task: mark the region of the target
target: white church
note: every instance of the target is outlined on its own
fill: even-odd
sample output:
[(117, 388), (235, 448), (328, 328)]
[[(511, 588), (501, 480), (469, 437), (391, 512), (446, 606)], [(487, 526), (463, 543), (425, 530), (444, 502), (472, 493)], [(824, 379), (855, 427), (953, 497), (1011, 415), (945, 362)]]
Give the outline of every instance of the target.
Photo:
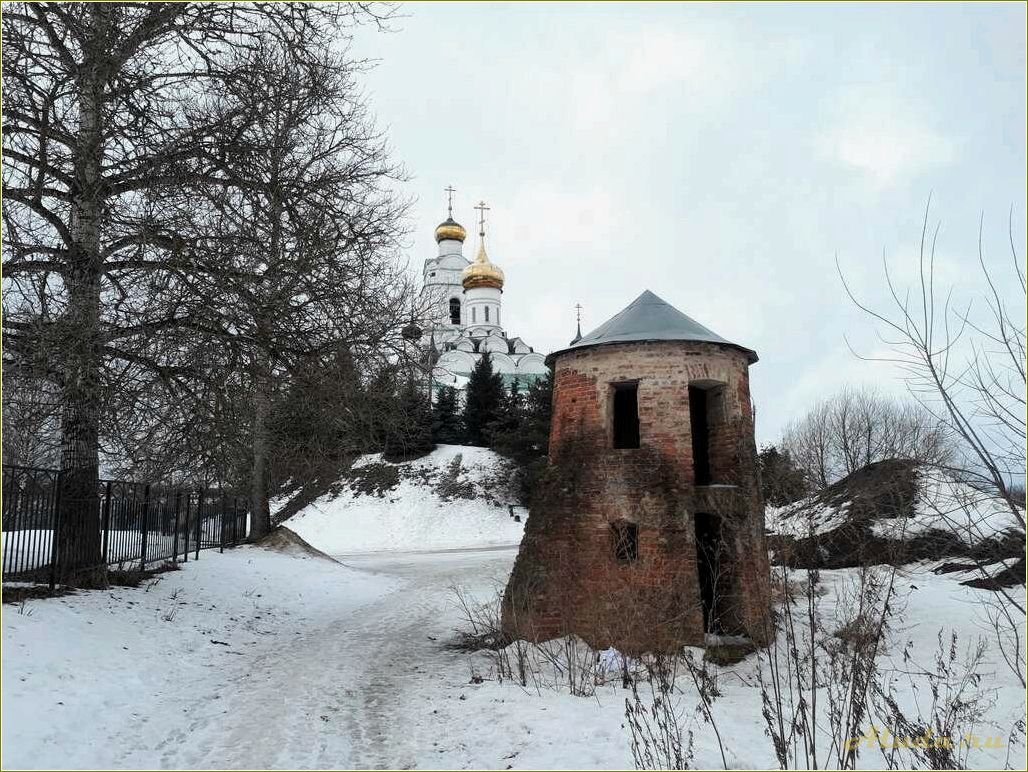
[(536, 352), (519, 337), (510, 337), (503, 327), (502, 300), (505, 278), (503, 271), (488, 258), (485, 247), (485, 213), (488, 209), (482, 201), (476, 208), (480, 212), (479, 243), (474, 261), (469, 261), (462, 252), (466, 230), (452, 218), (452, 188), (446, 188), (450, 195), (448, 218), (434, 230), (439, 254), (424, 261), (421, 301), (427, 317), (422, 342), (434, 364), (432, 375), (434, 388), (449, 386), (462, 390), (475, 365), (485, 352), (489, 352), (494, 371), (499, 372), (507, 385), (516, 380), (522, 385), (527, 385), (548, 372), (543, 355)]

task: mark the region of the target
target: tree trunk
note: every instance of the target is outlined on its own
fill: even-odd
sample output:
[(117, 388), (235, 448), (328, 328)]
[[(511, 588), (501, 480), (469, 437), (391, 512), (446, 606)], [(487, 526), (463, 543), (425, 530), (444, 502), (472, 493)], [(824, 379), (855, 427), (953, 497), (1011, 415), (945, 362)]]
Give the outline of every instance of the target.
[(250, 540), (258, 539), (270, 532), (271, 522), (269, 496), (270, 484), (270, 471), (269, 454), (270, 450), (269, 427), (270, 400), (268, 394), (268, 381), (263, 372), (256, 374), (254, 381), (253, 459), (251, 479), (251, 523)]
[[(63, 369), (60, 477), (60, 495), (56, 529), (58, 573), (63, 581), (102, 565), (99, 502), (99, 437), (102, 367), (100, 317), (101, 237), (103, 202), (102, 181), (102, 79), (97, 59), (100, 52), (95, 50), (85, 60), (77, 84), (79, 91), (79, 125), (75, 152), (75, 175), (71, 201), (71, 223), (70, 269), (65, 278), (69, 304), (61, 324)], [(106, 22), (106, 9), (99, 4), (91, 9), (97, 48), (102, 48)]]

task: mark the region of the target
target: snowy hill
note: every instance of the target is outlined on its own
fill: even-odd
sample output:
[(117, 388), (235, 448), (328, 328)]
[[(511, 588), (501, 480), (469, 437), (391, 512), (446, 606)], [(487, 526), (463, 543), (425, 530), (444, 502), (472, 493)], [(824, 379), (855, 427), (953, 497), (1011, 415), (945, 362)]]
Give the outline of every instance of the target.
[(507, 461), (487, 448), (441, 445), (428, 455), (410, 462), (389, 463), (378, 454), (361, 456), (325, 494), (282, 523), (320, 551), (335, 555), (363, 552), (452, 549), (514, 545), (520, 542), (527, 513), (509, 490), (510, 468)]
[(963, 557), (984, 565), (1003, 559), (1023, 558), (1025, 539), (1021, 523), (1003, 500), (982, 492), (944, 472), (898, 458), (870, 464), (814, 496), (783, 507), (767, 507), (766, 524), (771, 547), (780, 561), (799, 566), (834, 568), (877, 563), (907, 564), (918, 560)]

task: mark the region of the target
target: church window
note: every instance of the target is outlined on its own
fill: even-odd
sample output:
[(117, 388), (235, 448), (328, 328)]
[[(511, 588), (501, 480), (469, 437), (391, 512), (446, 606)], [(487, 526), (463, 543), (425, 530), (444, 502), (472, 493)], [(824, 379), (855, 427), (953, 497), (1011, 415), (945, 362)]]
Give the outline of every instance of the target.
[(455, 325), (459, 325), (461, 321), (460, 299), (454, 298), (449, 301), (450, 322)]
[(477, 322), (477, 308), (473, 306), (472, 311), (472, 323)]
[(638, 386), (637, 382), (613, 384), (613, 413), (612, 420), (613, 448), (618, 449), (626, 449), (639, 448), (640, 444), (638, 407)]
[(621, 519), (611, 525), (612, 546), (615, 559), (620, 563), (629, 563), (638, 559), (638, 525)]
[(485, 321), (488, 322), (490, 321), (490, 309), (487, 305), (484, 310), (485, 312)]

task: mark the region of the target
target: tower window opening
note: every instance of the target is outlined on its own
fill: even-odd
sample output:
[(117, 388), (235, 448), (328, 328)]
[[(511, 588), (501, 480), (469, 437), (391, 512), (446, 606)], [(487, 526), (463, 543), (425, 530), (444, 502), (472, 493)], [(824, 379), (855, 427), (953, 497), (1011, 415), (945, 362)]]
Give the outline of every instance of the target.
[(694, 474), (694, 485), (711, 485), (709, 420), (708, 409), (708, 394), (707, 390), (689, 385), (688, 391)]
[(450, 324), (459, 325), (461, 321), (461, 316), (460, 299), (454, 298), (449, 301)]
[(477, 308), (473, 306), (472, 311), (472, 323), (477, 322)]
[(634, 562), (638, 557), (638, 525), (624, 520), (620, 520), (612, 524), (611, 529), (613, 552), (615, 559), (621, 563), (627, 563)]
[(485, 321), (488, 322), (490, 321), (490, 309), (487, 305), (484, 310), (485, 314)]
[(640, 440), (638, 406), (638, 383), (614, 384), (612, 425), (613, 445), (614, 449), (630, 449), (639, 448)]

